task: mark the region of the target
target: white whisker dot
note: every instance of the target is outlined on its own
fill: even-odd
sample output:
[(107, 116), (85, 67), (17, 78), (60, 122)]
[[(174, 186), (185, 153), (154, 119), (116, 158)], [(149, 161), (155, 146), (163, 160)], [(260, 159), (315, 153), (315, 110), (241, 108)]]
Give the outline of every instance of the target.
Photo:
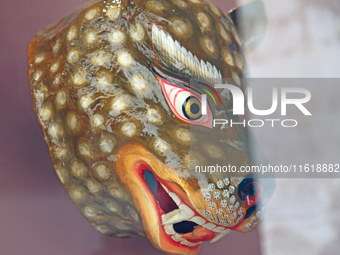
[(187, 6), (188, 6), (186, 2), (182, 0), (173, 0), (173, 3), (177, 6), (183, 9), (187, 8)]
[(125, 136), (132, 137), (136, 134), (137, 128), (135, 124), (131, 122), (126, 122), (128, 123), (124, 123), (121, 129), (122, 132)]
[(148, 121), (149, 121), (154, 124), (157, 125), (162, 125), (164, 121), (162, 119), (162, 114), (161, 116), (160, 112), (153, 108), (149, 108), (147, 111), (147, 117)]
[(94, 130), (95, 129), (102, 127), (104, 124), (105, 118), (100, 114), (94, 114), (96, 115), (92, 116), (91, 121), (91, 126)]
[(78, 50), (74, 49), (70, 50), (67, 56), (67, 61), (72, 64), (76, 62), (79, 58), (80, 54)]
[(88, 44), (92, 44), (96, 42), (98, 39), (98, 38), (95, 32), (91, 31), (89, 32), (85, 35), (85, 39)]
[(117, 30), (113, 30), (109, 35), (109, 41), (115, 44), (122, 43), (125, 41), (126, 37), (125, 33), (121, 32), (123, 31)]
[(154, 141), (153, 145), (154, 149), (160, 153), (163, 154), (167, 152), (170, 148), (167, 142), (166, 142), (160, 138), (158, 138)]
[(115, 19), (119, 18), (120, 14), (121, 11), (119, 7), (115, 6), (110, 6), (106, 13), (106, 15), (109, 19), (113, 20), (117, 20)]
[(55, 86), (59, 85), (61, 82), (61, 74), (57, 74), (54, 79), (53, 84)]
[(190, 131), (182, 128), (180, 128), (176, 130), (176, 135), (179, 140), (183, 142), (190, 142)]
[(38, 55), (37, 56), (35, 60), (35, 63), (38, 64), (42, 62), (45, 58), (45, 54), (43, 53), (42, 53)]
[(187, 37), (190, 33), (191, 35), (191, 24), (180, 19), (177, 19), (172, 22), (172, 27), (176, 35), (183, 36)]
[(103, 135), (100, 139), (99, 145), (100, 149), (103, 153), (108, 154), (112, 152), (115, 146), (115, 141), (111, 138), (113, 137)]
[(165, 7), (161, 2), (153, 0), (149, 0), (146, 5), (147, 9), (152, 11), (156, 13), (161, 13), (165, 8)]
[(81, 130), (82, 124), (81, 117), (79, 116), (74, 112), (68, 112), (66, 116), (66, 122), (69, 129), (73, 134), (78, 134)]
[(87, 12), (85, 16), (85, 19), (90, 20), (94, 19), (97, 14), (98, 14), (99, 10), (96, 8), (94, 9), (92, 9)]
[(91, 59), (92, 64), (96, 66), (102, 66), (110, 62), (110, 56), (106, 51), (102, 50), (98, 50), (94, 52), (90, 59)]
[(77, 37), (78, 33), (77, 28), (75, 25), (71, 27), (68, 32), (67, 36), (67, 40), (69, 41), (73, 40)]
[(107, 87), (111, 85), (112, 83), (112, 78), (110, 74), (105, 71), (100, 71), (102, 72), (98, 72), (96, 76), (97, 81), (99, 86), (103, 87)]
[(60, 92), (59, 90), (56, 96), (55, 101), (55, 102), (58, 108), (60, 109), (65, 107), (66, 105), (67, 99), (67, 95), (65, 91), (64, 90), (60, 90)]
[(49, 121), (53, 116), (53, 107), (51, 103), (46, 103), (48, 104), (44, 104), (41, 108), (39, 112), (39, 114), (42, 120), (45, 121)]
[(113, 111), (121, 111), (126, 109), (130, 107), (131, 103), (131, 98), (127, 95), (119, 95), (121, 96), (117, 96), (113, 99), (111, 108), (112, 108)]
[(48, 130), (48, 134), (49, 134), (51, 138), (58, 140), (64, 136), (65, 134), (63, 127), (58, 123), (57, 124), (56, 122), (51, 124)]
[(136, 41), (140, 41), (144, 39), (145, 33), (143, 26), (139, 23), (135, 23), (137, 24), (132, 25), (130, 29), (130, 36)]
[(197, 18), (200, 24), (200, 25), (202, 32), (203, 32), (210, 28), (211, 27), (211, 23), (209, 18), (204, 12), (200, 12), (199, 14), (198, 12)]
[(131, 79), (131, 86), (135, 93), (136, 94), (141, 96), (149, 94), (152, 90), (152, 88), (151, 81), (144, 76), (147, 76), (142, 73), (142, 72), (138, 72), (134, 74)]
[(85, 109), (89, 108), (93, 102), (93, 99), (91, 95), (82, 95), (79, 100), (79, 102), (82, 108)]
[(84, 84), (86, 82), (87, 78), (87, 72), (85, 70), (81, 69), (80, 69), (74, 74), (73, 78), (73, 82), (75, 86), (80, 86)]
[(92, 167), (94, 171), (96, 178), (100, 180), (106, 180), (110, 178), (110, 172), (106, 165), (102, 163), (98, 162), (99, 163), (95, 163)]
[(232, 72), (232, 77), (236, 84), (239, 86), (241, 85), (241, 81), (239, 76), (236, 72)]
[(234, 62), (232, 57), (229, 51), (230, 50), (223, 50), (222, 53), (222, 57), (225, 63), (231, 66), (234, 66)]
[(221, 12), (217, 6), (212, 3), (208, 4), (210, 5), (210, 8), (215, 15), (219, 17), (221, 16)]
[(36, 71), (33, 75), (33, 80), (35, 81), (39, 81), (42, 75), (42, 72), (40, 71)]
[(134, 60), (133, 59), (130, 53), (126, 51), (120, 51), (118, 54), (117, 61), (118, 59), (119, 64), (121, 64), (123, 66), (128, 66), (132, 64)]
[(59, 40), (57, 40), (53, 48), (53, 52), (56, 53), (58, 52), (60, 48), (60, 44)]
[(52, 64), (50, 68), (50, 70), (53, 74), (54, 73), (58, 70), (59, 66), (59, 62), (56, 62)]

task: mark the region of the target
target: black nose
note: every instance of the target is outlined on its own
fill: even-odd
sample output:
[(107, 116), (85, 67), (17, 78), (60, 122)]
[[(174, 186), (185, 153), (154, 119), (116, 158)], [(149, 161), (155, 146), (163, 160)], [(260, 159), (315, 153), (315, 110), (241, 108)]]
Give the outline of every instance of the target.
[(241, 200), (246, 202), (248, 208), (247, 212), (246, 217), (251, 215), (251, 213), (255, 210), (258, 205), (267, 203), (269, 199), (273, 193), (275, 188), (275, 180), (272, 178), (264, 178), (256, 174), (249, 174), (244, 176), (240, 182), (238, 188), (238, 195)]

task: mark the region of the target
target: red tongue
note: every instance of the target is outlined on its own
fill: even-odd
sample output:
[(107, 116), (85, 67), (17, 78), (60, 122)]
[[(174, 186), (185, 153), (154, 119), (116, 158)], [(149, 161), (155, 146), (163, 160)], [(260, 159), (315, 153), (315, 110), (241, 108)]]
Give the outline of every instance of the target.
[(157, 181), (156, 182), (156, 193), (155, 197), (158, 202), (159, 205), (164, 212), (165, 214), (172, 211), (176, 209), (178, 209), (178, 207), (176, 204), (168, 194), (163, 188), (161, 184)]
[(192, 233), (182, 234), (181, 237), (190, 242), (196, 243), (199, 242), (204, 242), (213, 240), (217, 234), (217, 233), (211, 231), (201, 226), (197, 226)]

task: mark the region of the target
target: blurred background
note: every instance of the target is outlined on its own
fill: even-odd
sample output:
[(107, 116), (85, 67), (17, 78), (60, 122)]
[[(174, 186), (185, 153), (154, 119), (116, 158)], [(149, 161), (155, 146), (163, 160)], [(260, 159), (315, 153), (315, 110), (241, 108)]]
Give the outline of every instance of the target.
[[(250, 70), (250, 77), (259, 78), (340, 78), (340, 2), (336, 0), (326, 0), (322, 1), (314, 0), (264, 0), (267, 12), (268, 24), (266, 35), (263, 42), (254, 52), (249, 55), (248, 62)], [(268, 204), (263, 224), (260, 228), (262, 254), (267, 255), (295, 254), (322, 255), (339, 254), (340, 248), (340, 208), (338, 204), (340, 191), (340, 179), (296, 179), (292, 178), (286, 179), (278, 178), (276, 191)], [(304, 163), (316, 162), (325, 163), (334, 162), (338, 163), (340, 152), (340, 133), (338, 129), (340, 108), (338, 102), (340, 91), (338, 87), (323, 87), (320, 79), (319, 87), (313, 87), (312, 99), (314, 102), (311, 106), (315, 116), (323, 116), (323, 125), (321, 118), (318, 126), (310, 126), (308, 120), (302, 120), (297, 128), (291, 131), (291, 135), (285, 137), (275, 136), (275, 132), (262, 129), (252, 129), (269, 162), (274, 164), (283, 158), (287, 163), (291, 159), (303, 159)], [(239, 6), (251, 1), (242, 0), (237, 2)]]
[[(0, 11), (0, 131), (0, 254), (10, 255), (71, 254), (93, 255), (114, 254), (162, 254), (151, 246), (147, 239), (139, 237), (126, 240), (107, 237), (95, 230), (82, 216), (70, 200), (54, 171), (40, 128), (33, 112), (27, 73), (27, 46), (38, 30), (60, 19), (87, 0), (2, 0)], [(340, 244), (340, 220), (338, 216), (340, 209), (336, 202), (340, 199), (340, 181), (336, 179), (278, 179), (276, 192), (268, 205), (264, 222), (260, 229), (247, 234), (233, 233), (215, 244), (203, 246), (201, 254), (339, 254)], [(265, 0), (268, 18), (268, 30), (263, 42), (259, 48), (249, 55), (249, 68), (251, 77), (293, 77), (339, 77), (340, 73), (340, 28), (339, 1), (321, 0)], [(260, 132), (255, 134), (269, 161), (275, 158), (275, 151), (271, 146), (271, 141)], [(213, 0), (225, 12), (238, 5), (246, 3), (246, 1), (222, 0)], [(281, 151), (287, 157), (292, 156), (291, 144), (283, 144)], [(334, 128), (334, 144), (340, 140)], [(317, 140), (311, 139), (311, 144), (317, 147)], [(310, 151), (300, 151), (307, 154)]]

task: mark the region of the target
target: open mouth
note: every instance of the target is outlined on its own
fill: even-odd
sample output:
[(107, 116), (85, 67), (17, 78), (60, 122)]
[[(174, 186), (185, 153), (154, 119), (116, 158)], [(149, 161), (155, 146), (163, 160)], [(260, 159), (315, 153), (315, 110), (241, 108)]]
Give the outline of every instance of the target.
[(186, 200), (181, 198), (180, 194), (184, 191), (176, 184), (172, 184), (158, 177), (148, 165), (142, 162), (139, 166), (136, 177), (145, 183), (144, 187), (149, 193), (153, 199), (156, 206), (157, 215), (159, 219), (159, 224), (162, 225), (161, 229), (167, 237), (168, 241), (178, 246), (179, 245), (185, 246), (188, 248), (197, 248), (203, 241), (215, 242), (231, 231), (231, 230), (217, 225), (208, 221), (200, 216), (190, 205)]
[[(128, 190), (131, 194), (134, 203), (139, 212), (141, 217), (145, 235), (154, 246), (164, 252), (171, 254), (180, 254), (197, 255), (201, 247), (201, 242), (215, 242), (233, 230), (242, 232), (246, 232), (257, 226), (262, 219), (261, 212), (256, 208), (246, 220), (244, 219), (246, 207), (233, 208), (231, 212), (226, 209), (227, 213), (211, 209), (207, 207), (207, 203), (204, 197), (206, 190), (194, 190), (195, 184), (188, 183), (186, 179), (182, 179), (177, 172), (155, 158), (155, 156), (144, 147), (135, 143), (129, 143), (119, 149), (117, 156), (116, 167), (116, 171), (122, 183)], [(248, 181), (242, 182), (245, 186), (237, 196), (243, 197), (249, 196), (248, 203), (250, 206), (255, 200), (251, 198), (257, 191)], [(218, 218), (212, 219), (211, 215), (205, 213), (208, 209), (221, 216), (221, 221)], [(234, 224), (229, 224), (228, 217), (232, 220), (232, 215), (240, 215), (237, 219), (234, 216)]]

